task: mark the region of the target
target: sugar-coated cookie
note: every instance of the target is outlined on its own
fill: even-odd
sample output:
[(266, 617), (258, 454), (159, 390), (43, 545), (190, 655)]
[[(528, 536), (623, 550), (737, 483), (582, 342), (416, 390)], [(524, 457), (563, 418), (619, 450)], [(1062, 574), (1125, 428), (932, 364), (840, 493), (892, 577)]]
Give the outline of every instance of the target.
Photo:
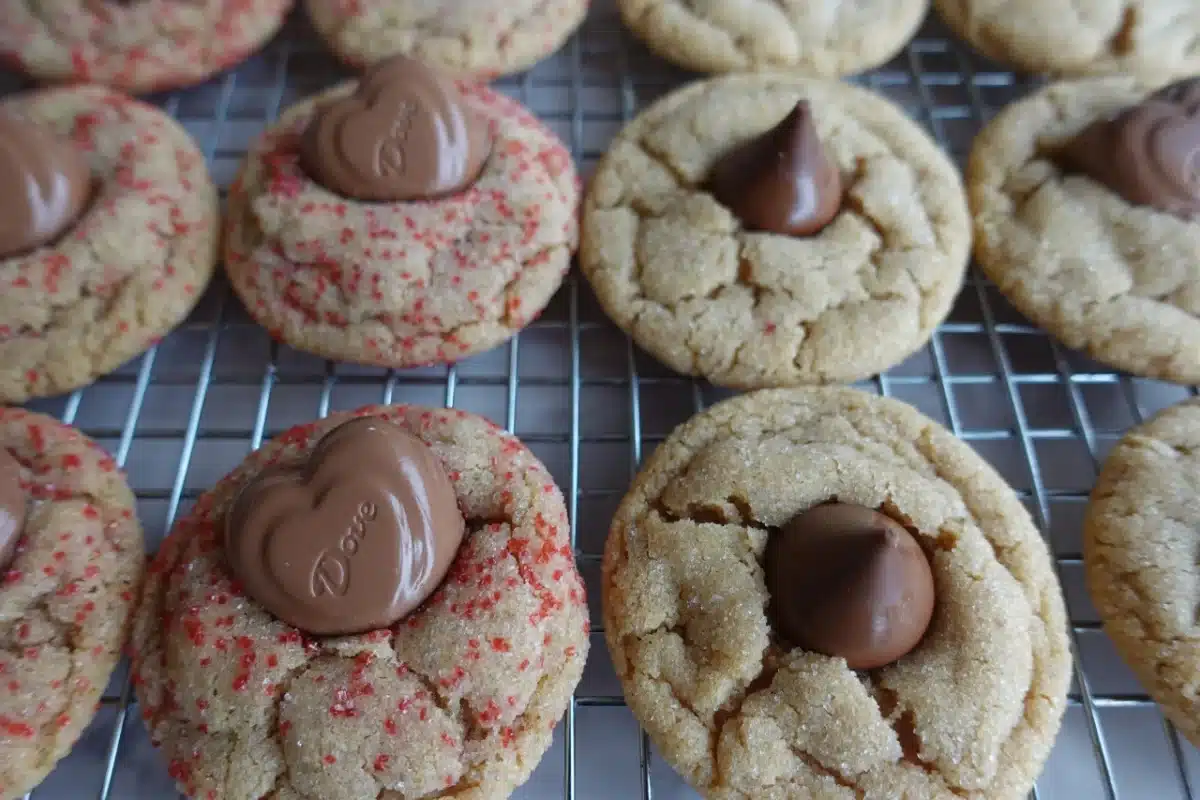
[(192, 798), (311, 798), (355, 800), (367, 797), (505, 797), (527, 779), (548, 747), (582, 672), (588, 648), (588, 617), (583, 585), (577, 573), (563, 498), (546, 469), (518, 440), (477, 416), (451, 410), (379, 405), (292, 428), (256, 451), (196, 503), (172, 531), (153, 560), (135, 623), (132, 649), (136, 691), (145, 721), (181, 790)]
[(121, 655), (144, 569), (143, 535), (136, 517), (135, 497), (110, 455), (75, 429), (40, 414), (0, 406), (0, 689), (0, 799), (15, 800), (34, 788), (77, 741), (94, 716), (103, 692)]
[(228, 197), (225, 249), (227, 273), (250, 313), (277, 337), (297, 348), (333, 359), (399, 368), (456, 361), (504, 342), (539, 315), (561, 283), (577, 244), (579, 182), (567, 147), (524, 107), (484, 86), (454, 81), (413, 59), (395, 58), (379, 63), (358, 83), (347, 84), (296, 104), (250, 151)]
[(209, 282), (217, 262), (220, 231), (218, 197), (199, 148), (183, 128), (161, 110), (103, 87), (83, 86), (16, 94), (0, 102), (0, 188), (7, 202), (0, 224), (0, 402), (15, 403), (81, 388), (147, 349), (186, 318)]
[(0, 58), (5, 58), (38, 81), (50, 83), (97, 83), (137, 94), (183, 87), (199, 83), (252, 55), (278, 31), (292, 6), (292, 0), (56, 0), (52, 2), (28, 2), (24, 0), (0, 0)]
[(651, 105), (617, 135), (590, 182), (584, 206), (580, 265), (608, 315), (643, 348), (676, 371), (732, 387), (749, 388), (860, 380), (894, 366), (926, 343), (950, 309), (966, 271), (971, 228), (958, 171), (934, 141), (899, 109), (877, 94), (842, 83), (776, 73), (727, 76), (686, 86)]
[(606, 639), (628, 703), (663, 757), (707, 798), (987, 798), (1018, 800), (1028, 793), (1049, 754), (1065, 711), (1071, 664), (1065, 607), (1046, 544), (1013, 490), (968, 446), (906, 404), (843, 388), (759, 391), (720, 403), (680, 426), (650, 456), (616, 513), (604, 553), (602, 588)]

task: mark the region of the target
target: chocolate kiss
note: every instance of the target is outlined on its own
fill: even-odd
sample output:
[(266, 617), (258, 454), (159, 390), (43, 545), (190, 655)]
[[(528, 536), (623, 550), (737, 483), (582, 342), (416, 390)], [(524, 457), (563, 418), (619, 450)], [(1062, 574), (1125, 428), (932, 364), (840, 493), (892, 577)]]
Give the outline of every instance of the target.
[(750, 229), (794, 236), (805, 236), (817, 233), (836, 216), (841, 205), (842, 189), (840, 174), (825, 152), (812, 120), (811, 110), (807, 101), (800, 101), (788, 115), (772, 129), (738, 146), (721, 157), (711, 170), (709, 189), (719, 202), (727, 207)]
[(766, 575), (774, 618), (783, 637), (803, 649), (843, 657), (852, 669), (873, 669), (893, 662), (915, 648), (929, 626), (935, 603), (934, 583), (929, 562), (914, 537), (891, 518), (863, 506), (832, 503), (816, 507), (794, 518), (769, 540), (766, 558)]

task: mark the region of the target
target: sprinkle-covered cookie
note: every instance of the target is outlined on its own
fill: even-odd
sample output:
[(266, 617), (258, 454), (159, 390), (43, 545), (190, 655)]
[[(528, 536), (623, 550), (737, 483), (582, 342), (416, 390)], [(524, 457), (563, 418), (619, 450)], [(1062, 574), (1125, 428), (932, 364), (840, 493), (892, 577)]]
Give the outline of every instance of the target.
[(1032, 73), (1045, 73), (1064, 77), (1092, 75), (1129, 74), (1153, 84), (1200, 72), (1200, 6), (1193, 0), (1130, 0), (1079, 3), (1074, 0), (935, 0), (936, 10), (949, 27), (987, 57)]
[(589, 644), (585, 591), (576, 570), (563, 498), (544, 467), (520, 442), (483, 419), (462, 412), (394, 406), (370, 407), (291, 429), (257, 451), (198, 501), (165, 541), (150, 568), (132, 639), (135, 683), (144, 719), (181, 790), (191, 797), (315, 797), (331, 800), (383, 797), (505, 797), (528, 778), (547, 748), (581, 675)]
[(927, 12), (929, 0), (844, 0), (840, 2), (779, 2), (772, 0), (739, 0), (735, 2), (680, 0), (618, 0), (618, 6), (627, 26), (660, 56), (681, 66), (701, 72), (724, 72), (784, 69), (811, 76), (831, 78), (861, 72), (891, 60), (913, 36)]
[(0, 0), (0, 58), (5, 58), (40, 82), (97, 83), (138, 94), (193, 85), (247, 58), (275, 34), (292, 6), (292, 0), (58, 0), (54, 2), (29, 2), (25, 0)]
[(1200, 80), (1185, 80), (1151, 92), (1129, 76), (1056, 83), (1004, 109), (977, 137), (968, 163), (967, 182), (975, 229), (976, 257), (983, 270), (1018, 310), (1067, 344), (1106, 364), (1139, 375), (1191, 384), (1200, 382), (1200, 177)]
[(679, 427), (649, 458), (616, 513), (604, 553), (602, 588), (606, 639), (629, 706), (666, 760), (708, 798), (1024, 798), (1049, 755), (1065, 709), (1071, 664), (1065, 608), (1046, 545), (1017, 496), (971, 448), (905, 404), (849, 389), (759, 391), (718, 404)]
[(1083, 554), (1090, 595), (1116, 648), (1169, 720), (1191, 741), (1200, 745), (1200, 634), (1197, 623), (1197, 551), (1200, 546), (1200, 401), (1193, 399), (1171, 408), (1129, 431), (1109, 454), (1093, 490), (1084, 523)]
[(36, 786), (69, 750), (92, 719), (104, 689), (120, 657), (144, 567), (142, 532), (135, 515), (135, 498), (110, 455), (77, 431), (48, 417), (12, 408), (0, 408), (0, 798), (19, 798)]
[(414, 60), (396, 57), (376, 66), (359, 83), (345, 85), (297, 104), (251, 151), (229, 195), (225, 252), (228, 275), (250, 312), (279, 340), (328, 358), (400, 368), (459, 360), (505, 341), (539, 315), (560, 284), (577, 244), (579, 181), (566, 146), (519, 104), (483, 86), (452, 81)]
[(594, 174), (584, 206), (580, 265), (608, 315), (643, 348), (680, 373), (702, 376), (720, 385), (743, 388), (860, 380), (891, 367), (924, 345), (951, 308), (966, 268), (971, 232), (965, 197), (956, 170), (932, 139), (895, 106), (876, 94), (845, 84), (774, 73), (731, 76), (695, 83), (656, 102), (619, 133)]
[(148, 348), (188, 316), (215, 270), (220, 230), (216, 191), (197, 145), (177, 123), (158, 109), (101, 87), (73, 87), (16, 95), (0, 103), (0, 191), (7, 200), (0, 224), (0, 401), (10, 403), (65, 392), (87, 385)]
[(589, 0), (376, 0), (305, 0), (307, 12), (319, 34), (342, 60), (354, 66), (370, 65), (394, 55), (412, 56), (457, 76), (488, 79), (525, 70), (560, 49), (572, 32), (585, 20)]

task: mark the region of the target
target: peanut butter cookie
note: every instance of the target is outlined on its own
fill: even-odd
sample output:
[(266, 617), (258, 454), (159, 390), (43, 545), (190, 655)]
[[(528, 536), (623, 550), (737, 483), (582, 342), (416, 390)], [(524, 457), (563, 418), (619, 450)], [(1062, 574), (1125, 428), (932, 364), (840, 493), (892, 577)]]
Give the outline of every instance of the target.
[(293, 106), (250, 152), (228, 196), (225, 249), (227, 274), (251, 314), (279, 340), (327, 358), (399, 368), (456, 361), (504, 342), (538, 316), (560, 285), (577, 244), (579, 182), (567, 147), (524, 107), (484, 86), (456, 81), (413, 59), (397, 57), (376, 64), (361, 81), (341, 86)]
[(1063, 77), (1116, 74), (1131, 74), (1153, 84), (1200, 72), (1200, 7), (1192, 0), (1090, 0), (1082, 3), (1075, 0), (935, 0), (936, 11), (957, 34), (986, 56), (1030, 73), (1045, 73)]
[(586, 17), (588, 0), (353, 0), (306, 0), (307, 12), (319, 34), (342, 60), (354, 66), (367, 66), (394, 55), (409, 55), (464, 78), (489, 79), (525, 70), (558, 50)]
[(603, 557), (603, 612), (607, 642), (630, 707), (667, 761), (708, 798), (1023, 798), (1044, 766), (1065, 710), (1071, 663), (1064, 604), (1046, 545), (1016, 495), (972, 449), (905, 404), (844, 388), (759, 391), (718, 404), (676, 429), (648, 460), (616, 513)]
[(135, 514), (135, 499), (113, 459), (101, 448), (74, 429), (48, 417), (12, 408), (0, 408), (0, 687), (0, 798), (12, 800), (33, 789), (70, 749), (93, 718), (101, 696), (120, 657), (144, 569), (143, 536)]
[(786, 69), (813, 76), (831, 78), (860, 72), (885, 63), (895, 56), (913, 36), (928, 11), (928, 0), (853, 0), (831, 3), (803, 0), (735, 0), (617, 0), (626, 25), (660, 56), (686, 68), (703, 72), (721, 72)]
[(782, 74), (736, 75), (695, 83), (658, 101), (620, 132), (596, 170), (584, 206), (581, 266), (608, 315), (642, 347), (677, 371), (731, 387), (748, 388), (859, 380), (891, 367), (924, 345), (949, 311), (963, 279), (970, 245), (970, 226), (964, 193), (954, 166), (921, 129), (884, 98), (855, 86)]
[(588, 618), (583, 585), (576, 570), (563, 498), (544, 467), (520, 442), (483, 419), (459, 411), (393, 406), (369, 407), (291, 429), (258, 450), (196, 503), (170, 534), (153, 561), (135, 623), (132, 651), (136, 690), (153, 742), (161, 747), (181, 791), (194, 798), (314, 798), (342, 800), (382, 797), (505, 797), (529, 777), (543, 754), (581, 676), (588, 647)]
[(1084, 561), (1090, 595), (1115, 646), (1171, 722), (1193, 743), (1200, 743), (1200, 631), (1197, 626), (1196, 557), (1200, 531), (1200, 403), (1194, 399), (1168, 409), (1128, 432), (1110, 453), (1093, 490), (1084, 523)]
[(220, 230), (217, 194), (198, 146), (177, 122), (158, 109), (102, 87), (84, 86), (17, 94), (0, 103), (0, 186), (7, 203), (0, 224), (0, 402), (15, 403), (81, 388), (144, 351), (186, 318), (211, 278), (216, 265)]
[(292, 0), (57, 0), (50, 2), (23, 0), (0, 0), (0, 58), (6, 58), (36, 80), (52, 83), (97, 83), (138, 94), (184, 87), (204, 81), (211, 76), (248, 58), (277, 32), (292, 7)]
[(977, 137), (969, 160), (967, 182), (975, 229), (976, 256), (980, 266), (1018, 310), (1067, 344), (1102, 362), (1137, 375), (1191, 384), (1200, 382), (1200, 178), (1194, 166), (1200, 154), (1200, 81), (1182, 81), (1152, 93), (1129, 76), (1058, 83), (1006, 107)]

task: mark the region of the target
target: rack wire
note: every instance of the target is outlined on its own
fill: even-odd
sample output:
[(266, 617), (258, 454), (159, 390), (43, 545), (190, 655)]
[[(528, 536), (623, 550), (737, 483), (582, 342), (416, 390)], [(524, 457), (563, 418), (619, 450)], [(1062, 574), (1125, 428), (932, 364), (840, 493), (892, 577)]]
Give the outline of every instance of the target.
[[(582, 281), (573, 273), (541, 319), (507, 345), (454, 366), (397, 372), (323, 362), (274, 343), (249, 319), (223, 280), (216, 281), (188, 322), (152, 350), (86, 390), (29, 406), (76, 425), (110, 449), (129, 474), (152, 549), (197, 496), (263, 441), (295, 423), (368, 403), (406, 402), (460, 407), (487, 416), (519, 435), (543, 459), (567, 494), (579, 564), (589, 591), (593, 629), (590, 661), (553, 746), (518, 798), (635, 798), (673, 800), (695, 796), (661, 759), (626, 708), (605, 646), (599, 618), (599, 561), (609, 518), (640, 461), (674, 426), (727, 393), (672, 373), (639, 351), (607, 321)], [(1190, 800), (1200, 785), (1200, 754), (1167, 724), (1104, 636), (1083, 585), (1079, 533), (1082, 511), (1100, 461), (1122, 432), (1148, 415), (1191, 394), (1187, 389), (1125, 377), (1063, 348), (1022, 319), (974, 269), (950, 317), (919, 354), (861, 387), (910, 402), (974, 446), (1018, 491), (1051, 543), (1070, 610), (1075, 676), (1063, 730), (1033, 797), (1048, 800), (1084, 798)], [(530, 107), (567, 141), (586, 176), (619, 127), (648, 102), (693, 77), (655, 59), (624, 31), (611, 2), (595, 2), (586, 24), (562, 51), (524, 75), (497, 84)], [(345, 77), (297, 14), (273, 43), (250, 61), (200, 87), (154, 98), (198, 138), (218, 183), (227, 186), (247, 146), (286, 105)], [(997, 108), (1027, 92), (1030, 84), (971, 53), (932, 18), (900, 57), (859, 80), (903, 105), (961, 162), (977, 129)], [(31, 798), (173, 798), (178, 796), (138, 719), (124, 664), (109, 686), (96, 719), (73, 751)], [(0, 75), (0, 94), (22, 88), (17, 79)]]

